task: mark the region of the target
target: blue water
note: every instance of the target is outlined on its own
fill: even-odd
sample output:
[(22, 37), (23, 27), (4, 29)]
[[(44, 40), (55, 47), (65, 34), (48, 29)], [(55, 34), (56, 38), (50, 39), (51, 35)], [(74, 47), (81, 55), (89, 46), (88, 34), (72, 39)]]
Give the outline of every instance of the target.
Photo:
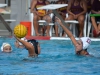
[(72, 41), (61, 40), (57, 40), (43, 41), (39, 41), (41, 45), (41, 54), (36, 58), (27, 58), (28, 54), (27, 50), (23, 49), (19, 49), (14, 46), (14, 43), (15, 39), (13, 38), (0, 38), (0, 46), (1, 46), (3, 42), (7, 42), (11, 44), (13, 48), (13, 52), (11, 53), (2, 53), (0, 50), (0, 75), (100, 75), (100, 45), (100, 41), (98, 42), (92, 42), (91, 45), (88, 50), (91, 55), (92, 53), (93, 57), (79, 56), (75, 55), (74, 47), (71, 42)]

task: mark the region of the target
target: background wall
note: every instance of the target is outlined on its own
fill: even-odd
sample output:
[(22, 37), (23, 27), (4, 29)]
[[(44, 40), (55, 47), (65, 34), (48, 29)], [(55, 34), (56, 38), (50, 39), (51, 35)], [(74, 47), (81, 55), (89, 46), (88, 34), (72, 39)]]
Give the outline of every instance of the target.
[(0, 3), (5, 3), (5, 0), (0, 0)]
[(28, 10), (29, 12), (28, 7), (28, 0), (11, 0), (11, 19), (15, 19), (17, 21), (15, 23), (11, 23), (12, 30), (14, 27), (15, 26), (21, 22), (19, 21), (29, 21), (29, 14), (25, 14), (27, 13)]

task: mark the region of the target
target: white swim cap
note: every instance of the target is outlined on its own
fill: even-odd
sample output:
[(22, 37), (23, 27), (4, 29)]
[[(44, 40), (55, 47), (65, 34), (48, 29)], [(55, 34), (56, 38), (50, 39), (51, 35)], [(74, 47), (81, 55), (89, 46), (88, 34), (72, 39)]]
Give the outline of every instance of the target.
[(83, 44), (83, 49), (87, 49), (89, 46), (91, 42), (91, 39), (88, 37), (81, 37), (83, 38), (79, 38), (82, 40)]
[(26, 41), (28, 40), (24, 37), (22, 38), (20, 39)]
[[(20, 39), (26, 41), (28, 40), (24, 37), (22, 38)], [(23, 45), (23, 44), (19, 42), (19, 45)]]
[[(8, 43), (3, 43), (1, 47), (1, 51), (3, 51), (3, 48), (7, 46), (12, 46)], [(12, 48), (11, 49), (12, 51)]]

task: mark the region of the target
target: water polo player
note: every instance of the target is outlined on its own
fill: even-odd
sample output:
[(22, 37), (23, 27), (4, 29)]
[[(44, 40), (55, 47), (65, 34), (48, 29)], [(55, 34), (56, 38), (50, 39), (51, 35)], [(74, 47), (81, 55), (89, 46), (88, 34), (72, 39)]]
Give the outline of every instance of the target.
[(83, 37), (81, 38), (77, 41), (71, 32), (64, 26), (59, 18), (56, 18), (56, 21), (59, 22), (60, 25), (69, 37), (74, 45), (75, 46), (75, 50), (76, 54), (81, 55), (89, 55), (88, 51), (87, 53), (87, 48), (88, 48), (91, 42), (91, 39), (88, 37)]
[(10, 44), (8, 43), (3, 43), (1, 47), (1, 51), (4, 52), (8, 53), (12, 52), (12, 48)]
[(29, 56), (30, 57), (34, 57), (39, 55), (40, 53), (40, 45), (36, 40), (32, 39), (33, 40), (28, 40), (25, 38), (19, 39), (21, 38), (19, 38), (14, 35), (17, 40), (15, 43), (15, 46), (19, 48), (26, 48), (28, 50)]

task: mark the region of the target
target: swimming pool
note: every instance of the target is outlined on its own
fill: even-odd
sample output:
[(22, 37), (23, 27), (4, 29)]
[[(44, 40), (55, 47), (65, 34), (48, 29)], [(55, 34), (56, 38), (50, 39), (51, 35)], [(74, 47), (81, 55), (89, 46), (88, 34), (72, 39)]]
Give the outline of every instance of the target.
[(41, 41), (39, 40), (41, 48), (41, 54), (36, 58), (27, 58), (28, 54), (27, 50), (23, 49), (19, 49), (14, 46), (14, 43), (15, 39), (13, 38), (0, 38), (0, 47), (3, 42), (8, 42), (12, 45), (13, 49), (13, 52), (11, 53), (4, 53), (0, 52), (0, 75), (100, 75), (100, 53), (100, 41), (92, 42), (91, 45), (88, 50), (94, 57), (79, 56), (75, 55), (74, 48), (70, 40), (44, 40), (46, 41), (41, 40)]

